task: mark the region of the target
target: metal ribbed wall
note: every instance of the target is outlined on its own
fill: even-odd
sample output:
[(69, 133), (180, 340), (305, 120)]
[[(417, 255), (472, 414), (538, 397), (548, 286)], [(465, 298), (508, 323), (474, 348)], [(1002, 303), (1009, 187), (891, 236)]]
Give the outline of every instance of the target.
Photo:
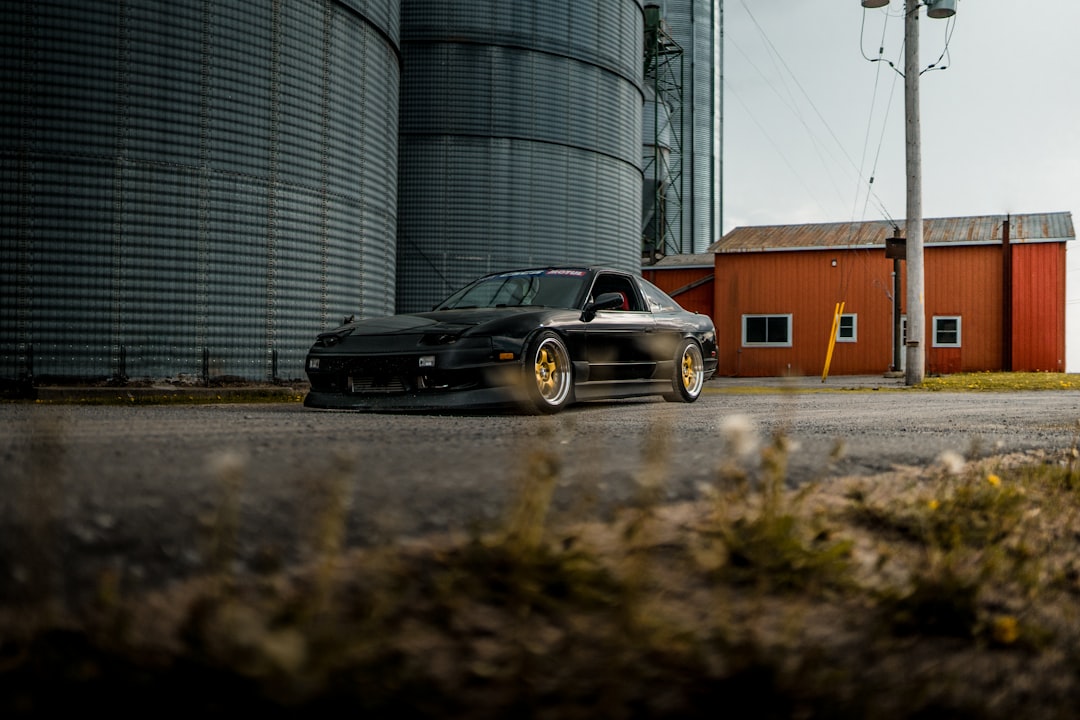
[(607, 0), (584, 3), (567, 0), (403, 0), (401, 21), (403, 68), (401, 99), (397, 305), (400, 311), (424, 310), (480, 273), (518, 266), (552, 263), (602, 263), (630, 270), (640, 269), (640, 251), (643, 9), (640, 0)]
[(303, 356), (317, 331), (337, 324), (343, 314), (380, 314), (394, 311), (399, 46), (397, 0), (320, 0), (251, 2), (128, 0), (53, 0), (1, 5), (0, 174), (0, 267), (0, 376), (120, 377), (233, 376), (250, 379), (303, 377)]
[(675, 108), (673, 123), (682, 129), (682, 150), (671, 162), (681, 176), (684, 182), (681, 229), (677, 228), (685, 253), (701, 253), (720, 238), (722, 218), (721, 206), (722, 154), (721, 120), (722, 104), (722, 0), (651, 0), (660, 6), (661, 15), (669, 27), (672, 36), (683, 49), (684, 84), (682, 109)]

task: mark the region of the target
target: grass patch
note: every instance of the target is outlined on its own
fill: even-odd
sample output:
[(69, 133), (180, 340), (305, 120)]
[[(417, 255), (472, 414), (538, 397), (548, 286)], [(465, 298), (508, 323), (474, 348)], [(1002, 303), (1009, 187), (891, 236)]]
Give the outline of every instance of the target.
[(920, 388), (932, 391), (1010, 391), (1033, 390), (1080, 390), (1080, 375), (1067, 373), (1043, 372), (980, 372), (978, 373), (959, 373), (925, 378)]
[(814, 377), (780, 379), (779, 384), (773, 377), (759, 385), (743, 384), (706, 387), (706, 392), (720, 394), (773, 394), (780, 392), (798, 395), (841, 392), (850, 393), (918, 391), (976, 392), (980, 391), (995, 392), (1037, 390), (1056, 390), (1061, 391), (1080, 390), (1080, 374), (1045, 372), (980, 372), (976, 373), (960, 373), (926, 377), (921, 385), (905, 386), (899, 379), (868, 387), (844, 384), (844, 376), (831, 376), (826, 383), (819, 384)]

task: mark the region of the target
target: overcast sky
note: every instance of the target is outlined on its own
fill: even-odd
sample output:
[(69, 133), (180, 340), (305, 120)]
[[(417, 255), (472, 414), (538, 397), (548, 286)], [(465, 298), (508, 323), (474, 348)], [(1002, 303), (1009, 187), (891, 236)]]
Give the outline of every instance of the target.
[[(903, 71), (903, 0), (895, 0), (885, 9), (864, 10), (858, 0), (725, 0), (724, 5), (724, 124), (723, 233), (737, 226), (888, 219), (902, 221), (906, 214), (904, 112), (904, 78), (886, 63), (866, 60), (882, 57)], [(947, 69), (925, 71), (920, 77), (924, 218), (1080, 210), (1080, 55), (1075, 43), (1080, 27), (1080, 0), (960, 0), (953, 20), (928, 19), (923, 7), (919, 24), (921, 66), (947, 65)]]

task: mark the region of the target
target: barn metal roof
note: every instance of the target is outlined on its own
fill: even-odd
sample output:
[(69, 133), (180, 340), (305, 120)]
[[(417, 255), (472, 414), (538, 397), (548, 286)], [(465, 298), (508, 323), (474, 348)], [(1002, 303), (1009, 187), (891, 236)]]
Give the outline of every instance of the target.
[[(885, 221), (870, 221), (815, 224), (736, 227), (707, 249), (712, 253), (766, 252), (834, 248), (867, 248), (884, 247), (887, 239), (895, 236), (893, 223)], [(1009, 219), (1011, 243), (1063, 242), (1076, 239), (1070, 211), (1034, 214), (1002, 215), (924, 219), (923, 246), (1001, 244), (1004, 222)], [(895, 222), (901, 237), (904, 233), (905, 221), (899, 220)]]

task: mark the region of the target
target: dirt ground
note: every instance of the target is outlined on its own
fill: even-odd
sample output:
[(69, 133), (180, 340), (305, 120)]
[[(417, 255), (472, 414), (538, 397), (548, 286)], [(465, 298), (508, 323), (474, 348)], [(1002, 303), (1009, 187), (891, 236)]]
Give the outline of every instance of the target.
[(564, 525), (547, 515), (555, 469), (551, 456), (539, 454), (501, 531), (484, 535), (434, 535), (384, 547), (343, 550), (339, 515), (329, 506), (310, 562), (259, 574), (237, 572), (224, 558), (219, 571), (139, 597), (120, 597), (103, 576), (96, 603), (76, 610), (42, 603), (3, 609), (0, 651), (0, 710), (7, 716), (38, 716), (93, 707), (138, 711), (165, 709), (214, 715), (253, 710), (278, 717), (341, 710), (360, 717), (487, 718), (658, 718), (693, 717), (818, 718), (1067, 718), (1080, 706), (1080, 574), (1073, 452), (1016, 454), (975, 461), (947, 457), (934, 466), (901, 468), (873, 477), (837, 478), (791, 490), (771, 481), (782, 471), (785, 453), (780, 441), (751, 472), (733, 465), (712, 496), (698, 502), (664, 503), (646, 493), (611, 522)]

